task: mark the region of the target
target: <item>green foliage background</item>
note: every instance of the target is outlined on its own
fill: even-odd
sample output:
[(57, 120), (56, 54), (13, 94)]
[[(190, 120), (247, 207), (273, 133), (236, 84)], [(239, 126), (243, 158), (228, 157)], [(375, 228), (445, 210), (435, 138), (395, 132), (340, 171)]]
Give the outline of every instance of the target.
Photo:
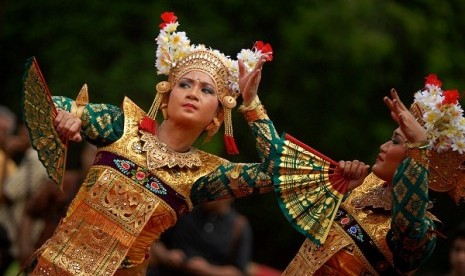
[[(465, 51), (463, 51), (465, 22), (465, 2), (460, 0), (440, 1), (425, 0), (407, 1), (344, 0), (324, 1), (296, 0), (292, 1), (238, 0), (212, 1), (102, 1), (92, 0), (70, 1), (45, 0), (39, 1), (5, 0), (0, 2), (0, 74), (1, 104), (9, 106), (20, 115), (20, 101), (21, 81), (25, 62), (29, 56), (36, 56), (53, 94), (75, 97), (83, 83), (88, 83), (91, 102), (105, 102), (119, 105), (125, 94), (147, 110), (153, 100), (155, 83), (165, 78), (158, 76), (154, 67), (155, 45), (154, 39), (158, 33), (159, 15), (164, 11), (174, 11), (180, 22), (180, 29), (185, 31), (193, 43), (202, 43), (234, 56), (242, 48), (251, 47), (256, 39), (272, 43), (275, 59), (265, 66), (260, 89), (260, 96), (278, 130), (290, 133), (335, 159), (360, 159), (373, 164), (380, 145), (389, 138), (395, 126), (382, 102), (382, 98), (395, 86), (407, 104), (411, 103), (413, 93), (423, 86), (423, 77), (432, 72), (437, 74), (443, 80), (445, 88), (465, 89)], [(294, 255), (304, 238), (291, 228), (280, 213), (273, 194), (237, 201), (237, 207), (251, 219), (255, 235), (254, 260), (283, 269)], [(257, 161), (252, 138), (240, 115), (234, 114), (234, 123), (241, 156), (229, 158), (234, 161)], [(444, 231), (446, 235), (457, 223), (465, 220), (465, 208), (446, 203), (437, 205), (435, 212), (445, 224)], [(447, 243), (440, 239), (438, 249), (426, 265), (426, 269), (444, 271), (447, 267)], [(224, 155), (220, 138), (199, 147)]]

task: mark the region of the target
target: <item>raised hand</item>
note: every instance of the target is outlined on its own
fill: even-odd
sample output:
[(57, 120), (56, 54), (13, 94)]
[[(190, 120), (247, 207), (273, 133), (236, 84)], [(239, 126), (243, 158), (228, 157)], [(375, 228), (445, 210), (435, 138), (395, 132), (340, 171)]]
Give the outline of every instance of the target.
[(63, 110), (59, 110), (57, 115), (54, 121), (54, 126), (57, 132), (63, 139), (67, 139), (76, 142), (83, 141), (80, 133), (82, 122), (76, 115)]
[(339, 169), (342, 175), (345, 179), (349, 181), (347, 191), (350, 191), (361, 185), (368, 174), (370, 166), (365, 164), (366, 163), (356, 160), (351, 161), (339, 161)]
[(409, 142), (421, 142), (427, 139), (426, 131), (419, 123), (415, 118), (411, 112), (405, 106), (400, 99), (395, 89), (391, 89), (391, 98), (386, 96), (383, 100), (390, 110), (392, 118), (398, 123), (399, 127)]
[(261, 78), (261, 70), (263, 65), (266, 61), (266, 55), (264, 55), (257, 63), (254, 68), (251, 72), (247, 73), (245, 66), (242, 60), (238, 59), (239, 75), (239, 88), (245, 105), (247, 106), (256, 96), (258, 92), (258, 88)]

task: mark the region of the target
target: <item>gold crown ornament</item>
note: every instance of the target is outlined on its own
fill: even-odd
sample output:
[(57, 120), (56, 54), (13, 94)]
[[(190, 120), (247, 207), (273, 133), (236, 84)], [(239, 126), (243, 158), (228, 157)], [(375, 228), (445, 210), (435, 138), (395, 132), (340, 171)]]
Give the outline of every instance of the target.
[(458, 100), (460, 95), (456, 89), (448, 90), (442, 90), (442, 83), (435, 74), (430, 74), (425, 79), (425, 87), (414, 94), (414, 101), (410, 108), (410, 110), (417, 120), (421, 124), (425, 127), (430, 145), (430, 155), (429, 159), (430, 179), (429, 187), (434, 191), (441, 192), (448, 192), (458, 205), (465, 197), (465, 119), (463, 115), (463, 110)]
[[(210, 125), (206, 127), (207, 135), (206, 140), (208, 141), (218, 130), (222, 122), (225, 121), (225, 143), (226, 149), (229, 154), (237, 154), (238, 152), (233, 136), (231, 110), (237, 105), (236, 100), (240, 93), (238, 81), (239, 77), (239, 70), (237, 60), (233, 60), (217, 50), (206, 48), (203, 44), (195, 45), (191, 44), (185, 33), (177, 31), (179, 24), (175, 15), (171, 12), (164, 12), (161, 16), (163, 23), (160, 24), (160, 32), (157, 38), (156, 62), (157, 74), (168, 76), (168, 81), (159, 82), (156, 86), (157, 94), (148, 114), (154, 121), (160, 108), (166, 117), (165, 110), (167, 106), (168, 94), (183, 75), (193, 70), (197, 70), (209, 75), (214, 82), (218, 92), (218, 99), (221, 104), (221, 110), (217, 116)], [(252, 49), (243, 49), (238, 53), (237, 58), (243, 60), (247, 72), (251, 72), (257, 63), (263, 55), (267, 55), (267, 60), (272, 60), (272, 51), (271, 46), (260, 41), (257, 41)]]

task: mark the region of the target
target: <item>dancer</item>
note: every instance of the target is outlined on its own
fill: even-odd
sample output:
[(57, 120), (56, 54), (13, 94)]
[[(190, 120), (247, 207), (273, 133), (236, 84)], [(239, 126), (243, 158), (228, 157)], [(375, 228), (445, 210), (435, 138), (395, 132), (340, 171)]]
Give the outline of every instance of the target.
[[(320, 246), (308, 239), (304, 243), (298, 253), (285, 270), (284, 275), (389, 275), (412, 272), (419, 268), (432, 253), (436, 243), (437, 234), (436, 225), (439, 221), (427, 210), (429, 204), (428, 191), (429, 186), (436, 191), (448, 191), (458, 203), (463, 197), (463, 171), (461, 167), (464, 158), (465, 144), (463, 112), (458, 102), (458, 92), (454, 90), (441, 90), (442, 84), (435, 75), (429, 75), (426, 79), (425, 88), (415, 94), (415, 100), (410, 109), (406, 108), (399, 98), (395, 90), (391, 90), (391, 98), (385, 96), (384, 101), (389, 108), (393, 119), (397, 122), (398, 127), (389, 141), (380, 146), (380, 152), (369, 176), (365, 178), (362, 185), (355, 189), (345, 198), (335, 216), (335, 222), (329, 226), (329, 233), (325, 242)], [(347, 170), (357, 165), (358, 161), (340, 163), (340, 169)]]

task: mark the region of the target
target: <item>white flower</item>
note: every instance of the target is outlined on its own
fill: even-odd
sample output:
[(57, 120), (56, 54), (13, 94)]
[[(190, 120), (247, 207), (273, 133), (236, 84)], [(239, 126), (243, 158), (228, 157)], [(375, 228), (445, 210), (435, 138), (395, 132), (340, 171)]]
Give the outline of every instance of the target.
[(248, 72), (252, 71), (258, 61), (260, 57), (260, 56), (257, 52), (247, 49), (242, 49), (240, 53), (237, 56), (237, 58), (242, 60)]
[(174, 22), (166, 24), (166, 25), (163, 29), (163, 31), (172, 33), (172, 32), (176, 31), (176, 30), (179, 25), (178, 21)]
[(414, 102), (419, 105), (423, 112), (423, 120), (431, 146), (438, 152), (443, 152), (451, 149), (460, 153), (465, 152), (465, 119), (463, 116), (463, 110), (459, 103), (455, 104), (443, 104), (444, 97), (442, 89), (436, 85), (426, 84), (425, 89), (418, 91), (414, 97)]
[[(195, 45), (191, 43), (185, 32), (176, 32), (179, 25), (179, 22), (172, 22), (165, 25), (155, 40), (157, 44), (155, 65), (158, 74), (169, 75), (171, 70), (182, 58), (195, 51), (209, 51), (216, 55), (225, 65), (228, 70), (228, 80), (229, 90), (234, 93), (239, 91), (239, 86), (238, 82), (239, 78), (238, 62), (225, 55), (219, 51), (214, 49), (209, 49), (202, 44)], [(245, 67), (248, 72), (252, 71), (262, 54), (259, 50), (254, 50), (244, 49), (236, 56), (244, 61)]]
[(452, 149), (455, 151), (457, 151), (461, 154), (463, 154), (465, 151), (465, 141), (461, 140), (458, 141), (452, 145)]

